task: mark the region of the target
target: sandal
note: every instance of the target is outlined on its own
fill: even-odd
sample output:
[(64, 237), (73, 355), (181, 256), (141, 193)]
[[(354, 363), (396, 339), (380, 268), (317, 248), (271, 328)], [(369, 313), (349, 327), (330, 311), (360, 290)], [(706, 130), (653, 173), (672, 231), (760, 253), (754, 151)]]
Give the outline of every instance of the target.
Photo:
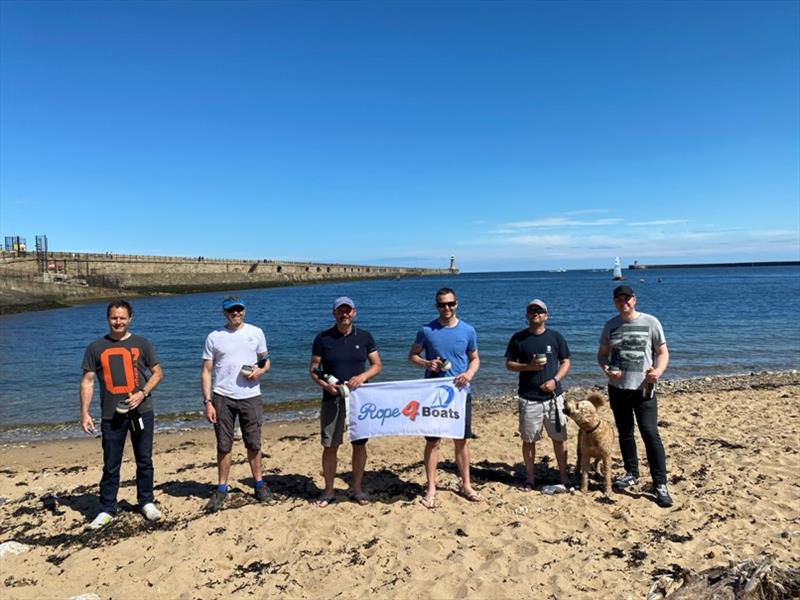
[(477, 503), (482, 501), (481, 495), (477, 492), (473, 490), (470, 493), (462, 489), (460, 493), (461, 496), (470, 502)]
[(435, 496), (429, 496), (425, 495), (420, 501), (422, 505), (428, 509), (432, 509), (436, 508), (436, 501)]
[(320, 508), (325, 508), (331, 504), (335, 503), (336, 499), (334, 496), (328, 497), (322, 496), (315, 501), (315, 505)]
[(352, 499), (356, 502), (361, 506), (367, 506), (370, 502), (370, 498), (368, 494), (364, 492), (360, 492), (360, 493), (352, 495)]

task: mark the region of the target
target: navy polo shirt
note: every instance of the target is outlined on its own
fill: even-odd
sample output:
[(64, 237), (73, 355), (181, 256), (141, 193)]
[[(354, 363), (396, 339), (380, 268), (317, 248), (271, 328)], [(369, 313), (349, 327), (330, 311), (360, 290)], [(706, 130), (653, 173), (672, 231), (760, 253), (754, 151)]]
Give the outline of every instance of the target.
[[(367, 331), (353, 326), (351, 332), (347, 335), (342, 334), (335, 326), (316, 335), (312, 347), (312, 355), (321, 357), (321, 365), (324, 372), (334, 375), (341, 382), (345, 382), (351, 378), (364, 372), (368, 367), (368, 354), (377, 351), (377, 347), (371, 334)], [(335, 398), (324, 390), (323, 399)]]

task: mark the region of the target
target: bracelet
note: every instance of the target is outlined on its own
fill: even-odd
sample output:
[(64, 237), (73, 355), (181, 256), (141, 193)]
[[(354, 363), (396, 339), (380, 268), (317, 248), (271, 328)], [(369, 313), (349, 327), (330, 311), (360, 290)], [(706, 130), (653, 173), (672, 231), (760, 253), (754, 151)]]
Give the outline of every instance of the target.
[(212, 399), (204, 399), (203, 402), (204, 405), (211, 403), (212, 403)]
[(560, 383), (560, 379), (556, 376), (552, 376), (554, 377), (552, 378), (556, 384), (558, 384)]

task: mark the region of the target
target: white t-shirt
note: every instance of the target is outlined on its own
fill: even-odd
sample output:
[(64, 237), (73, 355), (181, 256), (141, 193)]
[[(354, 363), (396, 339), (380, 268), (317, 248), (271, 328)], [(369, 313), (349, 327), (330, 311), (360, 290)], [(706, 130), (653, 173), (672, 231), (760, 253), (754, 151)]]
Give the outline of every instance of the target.
[(213, 369), (212, 374), (213, 385), (212, 389), (214, 393), (236, 399), (250, 398), (260, 394), (260, 382), (256, 380), (247, 380), (240, 372), (242, 365), (254, 365), (258, 358), (258, 354), (268, 352), (264, 332), (258, 327), (245, 323), (242, 327), (234, 331), (224, 327), (217, 329), (209, 334), (206, 340), (203, 353), (203, 360), (211, 360)]

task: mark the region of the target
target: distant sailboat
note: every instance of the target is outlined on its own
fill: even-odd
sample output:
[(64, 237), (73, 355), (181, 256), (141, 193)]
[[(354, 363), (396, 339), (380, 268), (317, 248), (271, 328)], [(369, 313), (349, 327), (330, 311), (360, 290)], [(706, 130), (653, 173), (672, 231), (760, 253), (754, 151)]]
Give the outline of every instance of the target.
[(620, 281), (625, 279), (622, 273), (620, 261), (620, 257), (615, 257), (614, 265), (613, 270), (613, 280)]

